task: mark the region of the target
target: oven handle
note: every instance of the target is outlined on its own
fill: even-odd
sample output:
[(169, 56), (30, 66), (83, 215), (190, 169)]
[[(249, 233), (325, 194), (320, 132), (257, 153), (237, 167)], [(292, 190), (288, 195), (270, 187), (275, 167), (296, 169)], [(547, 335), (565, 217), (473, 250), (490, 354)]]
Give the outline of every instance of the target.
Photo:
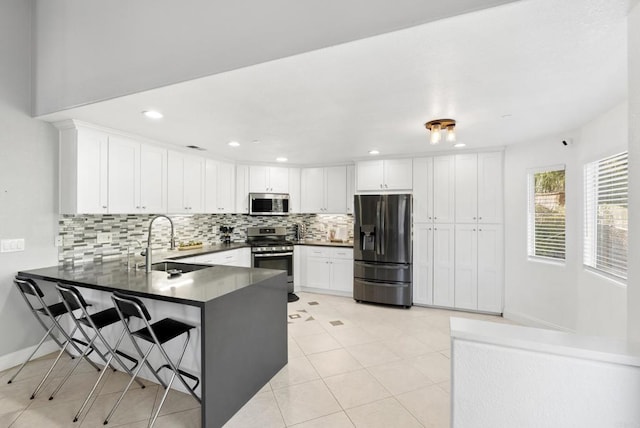
[(265, 254), (253, 253), (253, 256), (256, 258), (261, 258), (276, 257), (289, 256), (293, 256), (293, 252), (287, 252), (285, 253), (269, 253)]

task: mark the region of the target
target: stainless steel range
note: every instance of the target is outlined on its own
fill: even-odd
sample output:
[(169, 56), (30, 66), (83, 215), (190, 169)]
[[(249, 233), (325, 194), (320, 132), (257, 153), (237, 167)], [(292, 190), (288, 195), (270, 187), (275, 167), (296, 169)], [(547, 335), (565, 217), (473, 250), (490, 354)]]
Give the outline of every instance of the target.
[(249, 227), (247, 230), (247, 243), (251, 244), (252, 258), (252, 267), (283, 270), (287, 272), (288, 291), (289, 295), (288, 298), (289, 302), (298, 300), (298, 297), (294, 294), (293, 273), (293, 243), (286, 238), (287, 232), (286, 227)]

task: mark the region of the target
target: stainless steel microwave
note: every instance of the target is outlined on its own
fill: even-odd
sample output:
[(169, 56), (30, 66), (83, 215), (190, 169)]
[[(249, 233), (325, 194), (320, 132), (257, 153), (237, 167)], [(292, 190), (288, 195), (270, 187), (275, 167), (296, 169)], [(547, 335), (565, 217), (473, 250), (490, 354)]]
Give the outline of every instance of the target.
[(289, 194), (273, 193), (249, 193), (249, 215), (288, 215), (289, 211)]

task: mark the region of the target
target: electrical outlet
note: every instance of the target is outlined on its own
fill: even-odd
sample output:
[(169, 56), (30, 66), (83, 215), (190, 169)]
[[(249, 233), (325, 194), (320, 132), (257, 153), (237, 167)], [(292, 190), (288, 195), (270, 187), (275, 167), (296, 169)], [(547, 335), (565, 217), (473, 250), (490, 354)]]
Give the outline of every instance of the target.
[(63, 236), (59, 235), (55, 237), (55, 240), (54, 245), (57, 247), (59, 247), (63, 246)]
[(99, 244), (107, 243), (111, 243), (112, 241), (112, 233), (108, 232), (100, 232), (102, 233), (97, 233), (97, 241), (95, 241)]

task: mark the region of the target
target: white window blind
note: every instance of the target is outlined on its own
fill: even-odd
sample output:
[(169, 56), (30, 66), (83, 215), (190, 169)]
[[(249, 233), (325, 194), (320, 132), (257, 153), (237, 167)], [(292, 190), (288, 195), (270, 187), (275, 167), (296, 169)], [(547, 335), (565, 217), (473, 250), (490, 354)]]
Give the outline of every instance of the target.
[(627, 278), (628, 208), (628, 157), (626, 152), (584, 165), (585, 199), (584, 242), (584, 264), (588, 266), (606, 273), (623, 279)]
[(540, 257), (559, 260), (565, 260), (565, 175), (564, 166), (529, 171), (528, 178), (528, 256), (533, 257)]

